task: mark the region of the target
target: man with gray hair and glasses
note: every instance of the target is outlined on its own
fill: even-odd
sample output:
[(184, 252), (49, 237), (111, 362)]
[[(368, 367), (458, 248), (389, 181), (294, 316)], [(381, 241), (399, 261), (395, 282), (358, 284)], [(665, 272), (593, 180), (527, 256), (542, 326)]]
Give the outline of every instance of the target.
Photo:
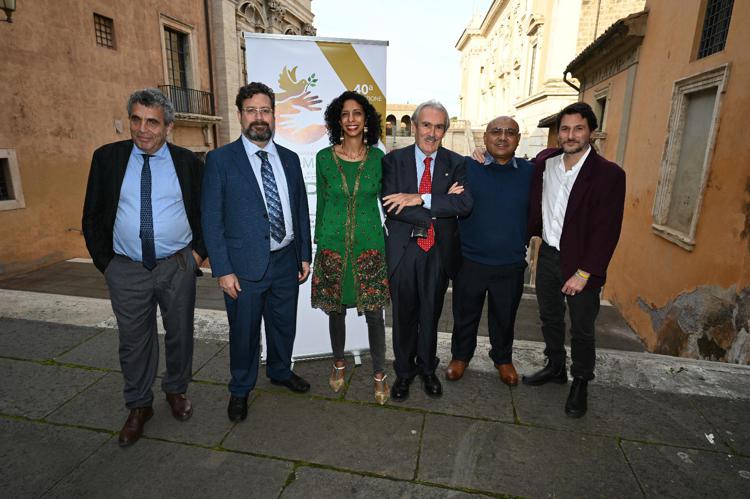
[(202, 161), (191, 151), (165, 142), (173, 127), (174, 107), (159, 89), (145, 89), (132, 93), (127, 104), (131, 139), (105, 145), (94, 151), (87, 187), (82, 223), (85, 240), (95, 265), (105, 276), (119, 331), (119, 357), (124, 380), (124, 400), (130, 413), (119, 435), (119, 445), (124, 447), (133, 444), (142, 436), (144, 425), (153, 415), (153, 384), (157, 374), (159, 354), (156, 312), (159, 305), (166, 334), (164, 339), (166, 371), (161, 383), (173, 416), (182, 422), (192, 416), (192, 406), (186, 394), (192, 371), (193, 341), (193, 322), (197, 276), (201, 273), (198, 267), (206, 255), (201, 228), (200, 208), (202, 177)]
[(422, 379), (427, 396), (438, 397), (442, 396), (442, 387), (435, 373), (439, 360), (436, 356), (438, 323), (449, 278), (453, 277), (460, 263), (460, 246), (458, 238), (457, 217), (467, 215), (472, 209), (472, 199), (468, 191), (464, 191), (465, 169), (464, 158), (440, 146), (449, 125), (447, 110), (438, 101), (427, 101), (418, 106), (412, 117), (412, 132), (415, 137), (415, 145), (392, 151), (383, 158), (382, 193), (383, 206), (386, 211), (386, 251), (392, 303), (394, 367), (397, 377), (391, 392), (392, 400), (403, 401), (408, 397), (410, 384), (417, 373)]

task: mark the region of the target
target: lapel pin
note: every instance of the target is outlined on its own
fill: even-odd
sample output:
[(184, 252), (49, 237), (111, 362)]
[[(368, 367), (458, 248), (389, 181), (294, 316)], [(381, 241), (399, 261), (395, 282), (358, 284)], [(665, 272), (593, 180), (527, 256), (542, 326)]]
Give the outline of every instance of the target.
[(444, 176), (447, 176), (445, 177), (449, 176), (449, 173), (445, 172), (447, 173), (444, 173)]

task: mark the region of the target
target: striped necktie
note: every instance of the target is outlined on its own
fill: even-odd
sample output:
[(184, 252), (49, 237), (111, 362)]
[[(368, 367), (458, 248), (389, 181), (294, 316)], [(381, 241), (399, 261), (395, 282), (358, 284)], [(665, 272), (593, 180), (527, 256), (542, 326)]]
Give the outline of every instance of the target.
[(281, 243), (286, 235), (284, 216), (276, 182), (272, 167), (268, 159), (268, 152), (261, 150), (255, 152), (261, 160), (261, 174), (269, 219), (271, 236), (277, 243)]

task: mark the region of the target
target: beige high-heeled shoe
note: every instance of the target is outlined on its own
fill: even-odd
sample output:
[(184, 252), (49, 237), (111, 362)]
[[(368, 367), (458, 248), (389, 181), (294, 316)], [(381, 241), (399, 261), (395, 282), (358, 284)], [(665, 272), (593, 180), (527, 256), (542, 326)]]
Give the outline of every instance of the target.
[(381, 405), (383, 405), (389, 400), (390, 394), (390, 388), (386, 381), (387, 375), (383, 375), (383, 377), (381, 378), (374, 377), (375, 383), (375, 391), (374, 393), (376, 401)]
[(329, 378), (329, 385), (331, 389), (335, 392), (339, 392), (344, 385), (345, 381), (345, 371), (346, 365), (338, 366), (334, 363), (332, 367), (333, 367), (331, 374)]

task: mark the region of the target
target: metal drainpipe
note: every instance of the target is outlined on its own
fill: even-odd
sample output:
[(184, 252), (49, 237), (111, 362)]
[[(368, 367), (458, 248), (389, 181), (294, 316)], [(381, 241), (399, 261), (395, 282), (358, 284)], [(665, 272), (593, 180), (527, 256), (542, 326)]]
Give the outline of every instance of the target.
[(568, 85), (579, 93), (579, 97), (580, 95), (580, 88), (575, 85), (571, 82), (567, 80), (567, 75), (568, 77), (569, 72), (565, 72), (563, 77), (563, 81)]
[[(211, 32), (208, 0), (204, 0), (204, 16), (206, 24), (206, 30), (207, 50), (208, 58), (209, 80), (209, 90), (212, 96), (214, 111), (214, 117), (216, 114), (216, 96), (214, 90), (213, 80), (214, 76), (213, 69), (212, 55)], [(218, 148), (218, 139), (217, 124), (213, 124), (212, 127), (213, 142), (214, 148)]]

